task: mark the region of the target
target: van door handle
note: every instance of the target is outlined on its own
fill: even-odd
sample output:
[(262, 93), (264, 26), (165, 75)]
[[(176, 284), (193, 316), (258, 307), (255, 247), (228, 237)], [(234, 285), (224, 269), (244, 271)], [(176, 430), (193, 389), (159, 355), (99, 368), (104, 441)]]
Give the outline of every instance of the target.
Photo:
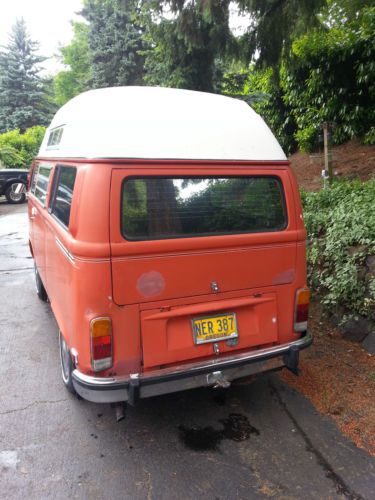
[(37, 216), (38, 212), (38, 210), (34, 207), (32, 207), (31, 210), (31, 214), (30, 218), (33, 219)]

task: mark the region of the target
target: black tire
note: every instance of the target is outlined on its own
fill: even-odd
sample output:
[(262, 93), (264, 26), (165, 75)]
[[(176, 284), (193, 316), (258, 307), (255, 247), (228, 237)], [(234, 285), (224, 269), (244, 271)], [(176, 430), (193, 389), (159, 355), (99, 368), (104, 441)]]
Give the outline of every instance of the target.
[(68, 391), (73, 394), (76, 394), (73, 384), (72, 373), (74, 369), (74, 364), (70, 352), (62, 334), (59, 330), (59, 348), (60, 356), (61, 374), (63, 382)]
[(26, 194), (25, 192), (17, 193), (15, 191), (17, 187), (20, 183), (24, 185), (24, 183), (20, 182), (14, 182), (6, 189), (5, 194), (8, 203), (13, 204), (20, 204), (25, 202), (26, 200)]
[(48, 300), (48, 296), (41, 279), (37, 268), (35, 262), (34, 264), (34, 271), (35, 281), (36, 291), (38, 296), (41, 301), (47, 302)]

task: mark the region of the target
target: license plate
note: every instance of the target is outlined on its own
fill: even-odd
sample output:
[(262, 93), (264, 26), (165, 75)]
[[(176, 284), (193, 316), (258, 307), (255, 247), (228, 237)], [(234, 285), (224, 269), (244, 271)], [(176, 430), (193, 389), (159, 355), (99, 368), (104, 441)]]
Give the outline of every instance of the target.
[(201, 317), (192, 319), (192, 326), (195, 344), (202, 344), (204, 343), (230, 339), (238, 337), (237, 322), (235, 313), (227, 313), (213, 316)]

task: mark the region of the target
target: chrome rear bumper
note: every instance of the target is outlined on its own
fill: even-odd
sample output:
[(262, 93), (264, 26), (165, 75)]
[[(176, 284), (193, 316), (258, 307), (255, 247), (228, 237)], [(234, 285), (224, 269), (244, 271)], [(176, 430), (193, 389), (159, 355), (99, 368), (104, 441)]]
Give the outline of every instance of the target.
[(286, 367), (296, 374), (298, 369), (298, 357), (299, 351), (311, 345), (313, 336), (307, 331), (304, 336), (297, 340), (289, 343), (239, 354), (233, 356), (219, 357), (213, 359), (160, 369), (138, 374), (131, 374), (125, 377), (96, 377), (83, 374), (77, 368), (73, 372), (73, 384), (78, 394), (85, 399), (93, 402), (104, 403), (127, 401), (131, 404), (135, 404), (138, 399), (190, 389), (198, 387), (215, 385), (220, 380), (230, 381), (247, 376)]

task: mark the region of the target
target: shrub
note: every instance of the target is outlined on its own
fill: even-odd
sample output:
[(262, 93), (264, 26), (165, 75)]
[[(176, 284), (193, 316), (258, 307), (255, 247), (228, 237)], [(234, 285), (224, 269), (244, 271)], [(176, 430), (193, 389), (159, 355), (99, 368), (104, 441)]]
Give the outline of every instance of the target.
[(324, 304), (329, 311), (333, 312), (339, 308), (343, 309), (349, 313), (359, 314), (369, 318), (375, 319), (375, 274), (366, 265), (366, 259), (370, 256), (375, 254), (375, 212), (374, 208), (375, 194), (375, 178), (367, 182), (353, 181), (337, 181), (329, 188), (316, 192), (301, 192), (304, 211), (304, 217), (308, 235), (308, 276), (311, 288), (322, 295)]
[(0, 149), (3, 153), (1, 158), (6, 167), (11, 168), (29, 168), (33, 159), (37, 154), (46, 129), (42, 126), (35, 126), (27, 129), (22, 135), (18, 129), (1, 134), (0, 135)]
[(285, 104), (290, 107), (298, 128), (295, 136), (300, 148), (306, 151), (314, 149), (322, 122), (330, 121), (335, 123), (332, 139), (333, 143), (340, 144), (354, 137), (360, 138), (367, 143), (374, 143), (375, 137), (373, 126), (375, 118), (375, 47), (373, 40), (375, 25), (375, 7), (366, 7), (354, 19), (333, 26), (327, 30), (315, 30), (298, 39), (293, 43), (291, 60), (288, 64), (287, 70), (281, 73), (281, 82)]

